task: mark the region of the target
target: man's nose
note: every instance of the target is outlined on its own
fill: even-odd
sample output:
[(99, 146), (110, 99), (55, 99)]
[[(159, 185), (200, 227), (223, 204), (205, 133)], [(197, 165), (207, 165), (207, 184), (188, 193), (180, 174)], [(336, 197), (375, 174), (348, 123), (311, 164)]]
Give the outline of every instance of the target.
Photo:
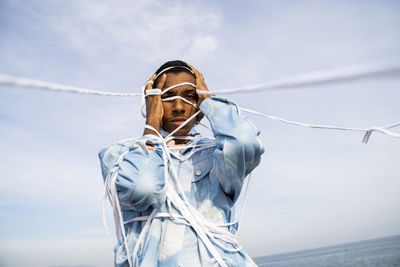
[(185, 104), (181, 99), (180, 99), (178, 98), (174, 100), (173, 105), (173, 111), (179, 113), (184, 113), (185, 111), (184, 103)]

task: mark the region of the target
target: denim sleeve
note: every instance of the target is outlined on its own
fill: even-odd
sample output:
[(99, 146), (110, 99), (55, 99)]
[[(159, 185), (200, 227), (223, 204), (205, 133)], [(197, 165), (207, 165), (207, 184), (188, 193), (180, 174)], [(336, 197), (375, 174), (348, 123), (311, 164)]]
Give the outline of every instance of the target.
[[(116, 144), (100, 151), (99, 156), (101, 164), (102, 172), (104, 180), (108, 176), (112, 176), (117, 173), (115, 185), (118, 193), (120, 203), (124, 209), (132, 209), (138, 211), (144, 211), (150, 207), (157, 208), (161, 206), (165, 201), (164, 163), (157, 152), (149, 153), (146, 148), (146, 140), (143, 138), (138, 141), (130, 144)], [(108, 179), (109, 186), (112, 179)]]
[(248, 120), (239, 114), (237, 106), (228, 100), (222, 98), (212, 97), (203, 101), (200, 108), (210, 122), (216, 141), (216, 149), (214, 152), (214, 163), (210, 175), (214, 175), (218, 180), (226, 194), (230, 195), (233, 201), (236, 201), (240, 193), (244, 179), (259, 163), (264, 150), (261, 143), (258, 138), (260, 131)]

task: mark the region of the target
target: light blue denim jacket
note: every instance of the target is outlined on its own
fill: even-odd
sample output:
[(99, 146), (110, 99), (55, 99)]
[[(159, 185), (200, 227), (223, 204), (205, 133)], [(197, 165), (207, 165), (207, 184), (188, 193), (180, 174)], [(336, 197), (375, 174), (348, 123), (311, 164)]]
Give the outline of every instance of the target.
[[(216, 145), (196, 152), (191, 157), (184, 161), (172, 156), (172, 161), (177, 171), (180, 182), (190, 203), (194, 207), (208, 220), (214, 223), (225, 223), (234, 221), (234, 204), (240, 194), (245, 177), (258, 165), (264, 150), (258, 138), (259, 130), (249, 121), (239, 114), (237, 106), (228, 100), (222, 98), (212, 97), (203, 101), (200, 108), (210, 122), (215, 138)], [(111, 168), (118, 167), (118, 175), (115, 181), (124, 221), (130, 220), (135, 217), (149, 215), (154, 208), (159, 212), (167, 212), (164, 176), (164, 163), (161, 150), (147, 151), (146, 144), (152, 136), (147, 135), (135, 140), (122, 141), (99, 152), (103, 177), (106, 177)], [(144, 243), (136, 259), (136, 266), (218, 266), (217, 262), (211, 257), (207, 249), (191, 227), (183, 224), (179, 224), (168, 218), (154, 218), (145, 237)], [(218, 251), (228, 266), (256, 266), (252, 259), (242, 250), (238, 252), (229, 252), (217, 247)], [(137, 239), (146, 221), (138, 221), (125, 224), (129, 251), (133, 251)], [(119, 241), (115, 247), (115, 266), (128, 266), (127, 258), (123, 242)], [(230, 232), (235, 233), (237, 225), (229, 226)], [(125, 153), (122, 161), (116, 165), (118, 158)], [(181, 154), (191, 153), (189, 148)], [(228, 248), (230, 244), (225, 243)]]

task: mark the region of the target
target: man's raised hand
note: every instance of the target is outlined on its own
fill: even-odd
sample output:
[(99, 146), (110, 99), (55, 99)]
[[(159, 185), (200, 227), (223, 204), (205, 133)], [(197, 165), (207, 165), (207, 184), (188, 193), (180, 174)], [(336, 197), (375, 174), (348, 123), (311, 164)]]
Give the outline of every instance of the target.
[[(164, 113), (161, 99), (161, 95), (150, 95), (146, 97), (146, 124), (156, 129), (159, 133), (162, 126), (162, 120)], [(153, 88), (153, 84), (156, 79), (156, 73), (146, 82), (145, 91)], [(163, 74), (160, 81), (156, 84), (157, 88), (162, 90), (164, 86), (167, 76), (166, 74)], [(151, 130), (146, 128), (143, 135), (148, 134), (159, 135)]]
[[(205, 83), (203, 75), (195, 68), (191, 65), (189, 66), (194, 73), (196, 80), (196, 91), (209, 91), (206, 84)], [(208, 94), (204, 94), (197, 92), (198, 97), (197, 104), (197, 106), (198, 110), (203, 100), (213, 95)], [(199, 121), (205, 116), (202, 113), (197, 116), (197, 121)]]

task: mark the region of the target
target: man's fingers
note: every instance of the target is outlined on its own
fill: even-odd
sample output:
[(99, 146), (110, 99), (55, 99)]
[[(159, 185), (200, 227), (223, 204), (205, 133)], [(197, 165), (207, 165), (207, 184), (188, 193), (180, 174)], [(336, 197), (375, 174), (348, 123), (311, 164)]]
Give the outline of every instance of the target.
[(154, 81), (155, 80), (156, 74), (153, 74), (150, 78), (146, 83), (145, 89), (147, 90), (148, 89), (152, 89)]
[(197, 69), (190, 65), (189, 66), (192, 70), (194, 73), (196, 80), (197, 89), (199, 90), (203, 90), (208, 91), (207, 85), (205, 84), (204, 77)]
[(160, 81), (157, 85), (157, 89), (158, 88), (162, 90), (165, 84), (167, 76), (167, 74), (163, 74)]
[(193, 66), (189, 65), (189, 66), (194, 73), (196, 80), (202, 77), (200, 77), (200, 72), (195, 68)]
[[(190, 65), (189, 66), (190, 68), (193, 72), (195, 76), (196, 80), (196, 84), (197, 90), (202, 91), (208, 91), (207, 85), (205, 84), (204, 77), (197, 69)], [(198, 97), (197, 104), (197, 110), (199, 110), (199, 106), (201, 105), (202, 101), (211, 96), (212, 95), (206, 94), (204, 94), (197, 92)], [(204, 116), (205, 115), (201, 113), (196, 117), (197, 121), (200, 121)]]
[[(154, 88), (154, 83), (156, 79), (156, 74), (154, 74), (146, 83), (145, 90), (152, 89)], [(159, 83), (158, 81), (157, 88), (162, 89), (163, 89), (164, 85), (166, 81), (167, 75), (165, 74), (163, 74), (160, 81)]]
[(191, 70), (195, 73), (196, 69), (191, 65), (188, 65)]

